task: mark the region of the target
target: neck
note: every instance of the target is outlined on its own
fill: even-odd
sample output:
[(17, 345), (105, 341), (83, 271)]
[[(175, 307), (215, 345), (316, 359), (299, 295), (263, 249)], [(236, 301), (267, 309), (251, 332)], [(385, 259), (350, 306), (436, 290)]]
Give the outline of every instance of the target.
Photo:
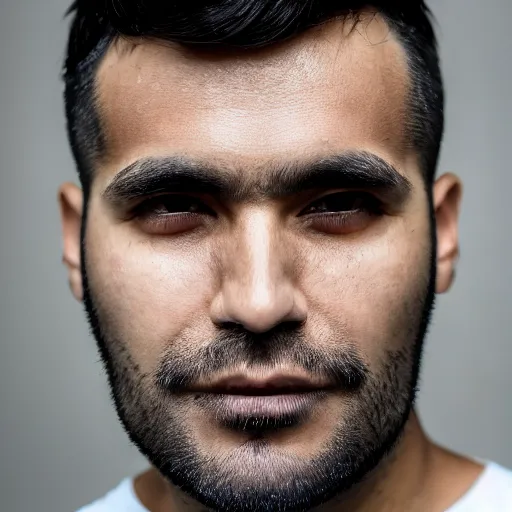
[[(315, 512), (357, 512), (361, 511), (372, 512), (411, 511), (415, 510), (414, 503), (422, 493), (429, 474), (430, 464), (434, 449), (433, 445), (426, 437), (414, 412), (406, 425), (401, 438), (392, 453), (387, 456), (362, 482), (343, 495), (339, 496), (331, 502), (315, 509)], [(408, 506), (404, 507), (407, 502)]]
[[(348, 492), (315, 509), (315, 512), (401, 512), (405, 509), (409, 512), (444, 511), (455, 503), (471, 486), (482, 471), (482, 466), (437, 447), (427, 437), (421, 427), (417, 415), (413, 413), (407, 423), (402, 436), (394, 451), (361, 483)], [(206, 508), (195, 501), (170, 484), (153, 468), (135, 479), (135, 491), (143, 505), (151, 512), (205, 512)]]

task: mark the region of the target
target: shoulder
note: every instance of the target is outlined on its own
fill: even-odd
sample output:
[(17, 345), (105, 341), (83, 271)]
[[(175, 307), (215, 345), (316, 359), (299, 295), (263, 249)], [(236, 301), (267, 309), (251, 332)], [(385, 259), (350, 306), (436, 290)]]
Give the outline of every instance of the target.
[(512, 470), (507, 469), (494, 463), (488, 465), (486, 473), (482, 481), (487, 484), (487, 488), (489, 492), (494, 494), (498, 499), (502, 499), (504, 504), (508, 504), (512, 512)]
[(115, 488), (99, 499), (90, 504), (79, 509), (77, 512), (117, 512), (121, 511), (126, 512), (148, 512), (139, 501), (134, 492), (132, 480), (131, 478), (126, 478)]
[(484, 510), (490, 512), (512, 512), (512, 471), (501, 466), (495, 463), (489, 463), (480, 477), (469, 492), (463, 498), (450, 512), (479, 512)]
[(510, 501), (506, 502), (509, 504), (512, 511), (512, 470), (502, 467), (496, 464), (491, 464), (489, 469), (492, 480), (495, 482), (496, 486), (495, 490), (504, 497)]

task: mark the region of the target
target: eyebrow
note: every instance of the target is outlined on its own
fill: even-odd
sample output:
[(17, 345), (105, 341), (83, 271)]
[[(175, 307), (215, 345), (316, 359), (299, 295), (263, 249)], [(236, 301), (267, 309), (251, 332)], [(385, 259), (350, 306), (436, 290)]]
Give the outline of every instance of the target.
[(138, 160), (119, 172), (103, 192), (103, 197), (115, 205), (126, 203), (149, 196), (165, 193), (204, 193), (225, 200), (240, 202), (251, 202), (262, 198), (273, 199), (282, 199), (315, 189), (357, 189), (370, 190), (384, 196), (394, 203), (400, 204), (408, 198), (413, 187), (410, 181), (385, 160), (371, 152), (348, 152), (308, 162), (273, 163), (249, 178), (242, 170), (235, 172), (182, 157), (147, 158)]

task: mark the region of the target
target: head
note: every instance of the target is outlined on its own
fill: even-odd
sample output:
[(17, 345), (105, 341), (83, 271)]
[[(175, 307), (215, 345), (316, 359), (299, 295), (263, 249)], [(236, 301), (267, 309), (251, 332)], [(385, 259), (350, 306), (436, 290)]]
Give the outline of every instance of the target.
[(454, 175), (435, 176), (443, 129), (443, 93), (434, 34), (424, 1), (337, 2), (300, 1), (75, 2), (65, 72), (68, 131), (82, 186), (67, 184), (60, 189), (65, 259), (74, 296), (83, 302), (106, 369), (118, 415), (130, 438), (164, 477), (203, 504), (217, 510), (305, 510), (325, 502), (361, 481), (394, 450), (414, 405), (422, 346), (436, 294), (449, 290), (458, 253), (457, 224), (461, 187)]

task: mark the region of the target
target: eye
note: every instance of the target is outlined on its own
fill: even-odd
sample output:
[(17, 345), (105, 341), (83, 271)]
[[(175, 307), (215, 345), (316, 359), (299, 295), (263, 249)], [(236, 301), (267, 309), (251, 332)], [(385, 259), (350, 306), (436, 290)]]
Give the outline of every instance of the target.
[(183, 213), (212, 213), (212, 210), (199, 199), (192, 196), (167, 194), (167, 195), (158, 196), (150, 199), (143, 203), (144, 210), (163, 215)]
[(369, 193), (360, 191), (349, 191), (345, 192), (339, 192), (325, 196), (313, 202), (298, 215), (304, 217), (307, 224), (312, 227), (321, 231), (342, 234), (347, 234), (364, 229), (375, 217), (382, 215), (381, 203), (376, 197)]
[(301, 215), (310, 214), (314, 214), (330, 212), (353, 212), (365, 210), (370, 210), (374, 211), (378, 209), (379, 202), (373, 195), (363, 192), (351, 191), (349, 192), (342, 192), (328, 195), (316, 201), (301, 212)]
[(133, 216), (146, 232), (153, 234), (175, 234), (193, 229), (204, 223), (206, 216), (216, 216), (215, 212), (200, 199), (192, 196), (173, 194), (166, 194), (151, 198), (138, 205), (133, 212)]

